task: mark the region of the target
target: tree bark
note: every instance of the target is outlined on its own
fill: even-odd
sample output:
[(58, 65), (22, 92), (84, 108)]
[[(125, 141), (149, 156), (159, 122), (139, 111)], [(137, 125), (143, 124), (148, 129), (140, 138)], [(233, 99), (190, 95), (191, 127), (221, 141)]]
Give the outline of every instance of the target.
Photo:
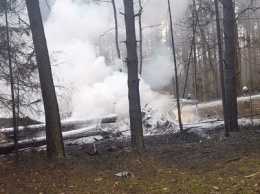
[(224, 38), (225, 50), (224, 71), (225, 91), (226, 101), (227, 115), (226, 113), (227, 119), (227, 130), (232, 131), (238, 131), (237, 110), (237, 101), (236, 80), (235, 59), (235, 45), (234, 41), (235, 37), (234, 38), (235, 31), (234, 33), (235, 28), (234, 23), (235, 25), (234, 16), (234, 11), (233, 4), (232, 0), (225, 0), (227, 1), (223, 1), (223, 16)]
[(254, 76), (252, 55), (252, 46), (251, 35), (252, 37), (251, 30), (251, 20), (249, 18), (250, 13), (248, 11), (247, 15), (246, 28), (246, 42), (248, 53), (247, 60), (249, 68), (249, 72), (248, 76), (249, 80), (249, 84), (252, 88), (254, 81)]
[(180, 101), (179, 98), (179, 85), (178, 80), (177, 63), (175, 50), (175, 46), (173, 34), (173, 28), (172, 17), (171, 12), (170, 1), (168, 0), (168, 10), (170, 19), (170, 23), (171, 39), (173, 53), (174, 63), (175, 79), (175, 84), (177, 104), (178, 112), (178, 120), (181, 134), (182, 132), (183, 134), (183, 127), (181, 117)]
[(229, 136), (229, 132), (227, 124), (227, 111), (226, 100), (225, 91), (224, 74), (223, 62), (222, 49), (222, 42), (220, 30), (220, 22), (219, 13), (218, 4), (218, 0), (214, 0), (216, 13), (216, 25), (217, 35), (218, 43), (219, 61), (219, 66), (220, 76), (221, 86), (222, 98), (223, 116), (224, 124), (225, 136)]
[(135, 27), (135, 17), (133, 5), (133, 0), (124, 0), (124, 8), (125, 14), (124, 14), (126, 30), (126, 39), (127, 57), (126, 59), (128, 71), (128, 88), (129, 110), (130, 117), (131, 139), (131, 143), (133, 148), (141, 151), (144, 147), (143, 135), (142, 120), (140, 101), (139, 85), (138, 70), (137, 47)]
[(203, 68), (202, 69), (203, 73), (202, 82), (204, 92), (202, 92), (202, 99), (207, 101), (210, 100), (210, 93), (211, 95), (210, 84), (211, 84), (209, 74), (209, 69), (207, 63), (210, 63), (207, 57), (207, 52), (209, 52), (206, 47), (207, 43), (207, 41), (205, 37), (205, 33), (201, 26), (199, 24), (200, 33), (202, 38), (201, 41), (202, 59), (202, 64)]
[(58, 105), (53, 80), (52, 73), (48, 51), (44, 30), (39, 5), (39, 0), (26, 0), (26, 4), (28, 12), (32, 34), (33, 41), (36, 55), (36, 59), (38, 66), (40, 81), (42, 93), (43, 101), (45, 112), (46, 133), (47, 149), (47, 153), (48, 157), (53, 158), (61, 158), (65, 156), (64, 144), (62, 138), (60, 118)]
[(198, 99), (198, 93), (197, 76), (197, 61), (196, 44), (196, 16), (197, 12), (196, 9), (196, 5), (195, 0), (193, 0), (193, 34), (194, 40), (193, 45), (194, 43), (193, 48), (193, 63), (194, 67), (193, 65), (194, 73), (194, 84), (193, 82), (194, 89), (195, 99)]
[(143, 37), (142, 28), (142, 11), (143, 7), (142, 6), (141, 0), (139, 0), (139, 23), (138, 21), (139, 27), (139, 47), (140, 57), (139, 61), (140, 59), (139, 70), (139, 74), (142, 75), (143, 57), (143, 48), (142, 50), (143, 43), (143, 39), (142, 35)]
[(235, 65), (236, 77), (236, 81), (237, 95), (240, 96), (242, 95), (242, 85), (241, 70), (241, 66), (239, 58), (240, 56), (239, 49), (238, 32), (238, 28), (235, 16), (235, 13), (234, 16), (234, 37), (235, 53)]
[(119, 45), (118, 36), (118, 28), (117, 15), (115, 3), (115, 0), (111, 0), (111, 1), (113, 8), (114, 13), (115, 27), (115, 40), (117, 52), (117, 55), (120, 60), (121, 57)]

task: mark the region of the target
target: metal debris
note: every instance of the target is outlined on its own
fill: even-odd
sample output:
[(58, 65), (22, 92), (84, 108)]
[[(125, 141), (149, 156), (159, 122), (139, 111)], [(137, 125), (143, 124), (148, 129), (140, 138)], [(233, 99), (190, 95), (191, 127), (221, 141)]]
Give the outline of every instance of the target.
[(130, 172), (124, 171), (125, 172), (120, 172), (114, 175), (121, 177), (122, 178), (127, 178), (134, 177), (134, 174)]

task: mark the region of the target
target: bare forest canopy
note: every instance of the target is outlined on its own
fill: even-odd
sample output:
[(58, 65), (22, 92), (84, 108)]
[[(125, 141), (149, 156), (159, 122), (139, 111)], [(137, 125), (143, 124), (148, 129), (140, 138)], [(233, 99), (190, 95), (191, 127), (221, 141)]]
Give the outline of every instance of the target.
[[(86, 1), (78, 0), (71, 1), (53, 0), (41, 0), (40, 4), (53, 71), (55, 84), (61, 113), (65, 116), (81, 117), (106, 115), (113, 113), (120, 115), (128, 114), (126, 79), (126, 67), (124, 61), (126, 57), (125, 38), (125, 28), (123, 18), (123, 1), (115, 1), (115, 5), (117, 16), (119, 47), (122, 58), (118, 59), (117, 49), (115, 45), (115, 24), (113, 7), (111, 1), (91, 0)], [(177, 57), (180, 95), (185, 98), (190, 94), (192, 99), (197, 99), (201, 102), (219, 99), (221, 94), (218, 62), (219, 58), (217, 45), (214, 2), (210, 0), (181, 1), (171, 0), (172, 7), (174, 35), (176, 40), (176, 53)], [(176, 96), (173, 75), (173, 61), (171, 53), (169, 18), (167, 10), (167, 1), (157, 0), (141, 0), (141, 5), (136, 1), (134, 9), (136, 13), (142, 10), (141, 26), (142, 32), (142, 69), (140, 89), (142, 107), (148, 102), (161, 111), (170, 106), (170, 101), (169, 95), (160, 95), (162, 93)], [(33, 118), (43, 120), (41, 116), (43, 110), (37, 68), (35, 62), (27, 13), (24, 1), (8, 1), (8, 14), (12, 59), (14, 68), (16, 101), (19, 102), (19, 113), (21, 117), (28, 115)], [(237, 0), (235, 3), (236, 39), (236, 72), (238, 83), (237, 93), (242, 96), (242, 86), (250, 86), (251, 95), (259, 92), (260, 78), (259, 56), (260, 48), (259, 44), (260, 32), (260, 2), (256, 0)], [(0, 63), (0, 105), (3, 115), (9, 115), (11, 106), (10, 99), (9, 80), (4, 14), (4, 9), (1, 3), (0, 12)], [(138, 23), (140, 18), (136, 17), (137, 40), (140, 40)], [(223, 28), (222, 20), (223, 14), (220, 10), (221, 27)], [(140, 49), (138, 48), (139, 64), (140, 69)], [(218, 7), (222, 10), (221, 2)]]

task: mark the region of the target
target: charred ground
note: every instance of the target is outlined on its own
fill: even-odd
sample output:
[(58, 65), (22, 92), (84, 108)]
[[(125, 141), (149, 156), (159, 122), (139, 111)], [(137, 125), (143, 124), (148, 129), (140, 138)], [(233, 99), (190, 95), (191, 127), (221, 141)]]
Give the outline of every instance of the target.
[[(100, 142), (97, 146), (99, 150), (99, 155), (93, 156), (89, 156), (86, 151), (92, 152), (93, 148), (92, 144), (86, 144), (82, 146), (74, 145), (67, 145), (66, 149), (67, 155), (65, 159), (55, 161), (46, 159), (45, 151), (38, 151), (34, 149), (21, 152), (19, 165), (15, 167), (14, 160), (14, 156), (11, 155), (0, 157), (0, 193), (12, 193), (16, 194), (23, 193), (89, 193), (204, 193), (260, 193), (260, 128), (251, 126), (241, 128), (240, 132), (232, 133), (230, 137), (224, 139), (222, 127), (207, 132), (211, 138), (206, 140), (191, 132), (184, 137), (179, 134), (171, 134), (146, 137), (145, 142), (146, 147), (144, 151), (140, 153), (131, 150), (129, 141)], [(127, 178), (122, 178), (115, 175), (117, 172), (128, 171), (133, 173), (135, 177)], [(114, 145), (114, 149), (109, 149), (110, 145)]]

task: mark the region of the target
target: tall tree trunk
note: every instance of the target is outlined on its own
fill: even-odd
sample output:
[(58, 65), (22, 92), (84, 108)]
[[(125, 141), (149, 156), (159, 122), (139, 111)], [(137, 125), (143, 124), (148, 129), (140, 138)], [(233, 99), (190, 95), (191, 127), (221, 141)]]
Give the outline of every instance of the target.
[(252, 54), (252, 49), (251, 32), (251, 20), (249, 19), (250, 15), (249, 17), (249, 10), (247, 14), (246, 29), (246, 41), (248, 53), (247, 59), (249, 68), (249, 73), (248, 75), (250, 88), (250, 90), (253, 85), (254, 81), (254, 79), (253, 65)]
[(113, 8), (114, 13), (115, 27), (115, 40), (117, 52), (117, 55), (120, 60), (121, 57), (120, 48), (119, 48), (118, 33), (118, 29), (117, 14), (116, 9), (115, 2), (116, 1), (112, 0), (111, 1)]
[(236, 81), (237, 95), (240, 96), (241, 96), (242, 92), (242, 88), (241, 71), (241, 66), (239, 58), (240, 57), (239, 48), (238, 33), (238, 29), (236, 21), (235, 14), (234, 15), (234, 37), (235, 53), (235, 63), (236, 77)]
[(177, 105), (178, 111), (178, 118), (180, 130), (181, 133), (183, 133), (183, 127), (181, 117), (181, 113), (179, 97), (179, 87), (178, 78), (177, 65), (175, 49), (175, 46), (173, 34), (173, 28), (172, 17), (171, 12), (170, 1), (168, 0), (168, 9), (170, 21), (170, 25), (171, 37), (173, 53), (174, 63), (175, 76), (175, 80), (176, 88), (175, 86), (176, 92)]
[(223, 1), (223, 20), (224, 32), (225, 54), (224, 74), (225, 86), (226, 105), (227, 111), (227, 126), (229, 131), (238, 131), (237, 110), (237, 100), (236, 81), (235, 60), (235, 49), (234, 36), (235, 32), (234, 31), (235, 28), (234, 23), (235, 25), (234, 16), (234, 9), (232, 0), (225, 0), (227, 1)]
[[(185, 75), (185, 77), (184, 75), (182, 79), (183, 85), (183, 89), (182, 87), (183, 91), (182, 98), (184, 98), (187, 94), (189, 92), (186, 92), (191, 90), (190, 87), (187, 86), (187, 82), (189, 73), (190, 59), (190, 54), (188, 53), (189, 47), (186, 45), (184, 45), (181, 47), (182, 51), (182, 59), (181, 59), (184, 63), (185, 64), (184, 67), (184, 71), (183, 71)], [(184, 36), (183, 34), (185, 33), (181, 33), (183, 37), (182, 37), (184, 40)], [(192, 51), (192, 46), (190, 48)], [(184, 62), (186, 61), (188, 61), (188, 62)], [(192, 52), (191, 50), (190, 52)]]
[(201, 26), (199, 24), (199, 28), (201, 36), (201, 41), (202, 59), (203, 68), (202, 69), (204, 77), (203, 75), (202, 79), (204, 91), (202, 94), (203, 95), (203, 99), (207, 100), (206, 101), (210, 99), (210, 94), (212, 93), (210, 89), (210, 83), (211, 83), (210, 79), (210, 75), (208, 74), (209, 70), (207, 63), (211, 63), (210, 62), (210, 61), (208, 62), (207, 53), (209, 50), (207, 52), (207, 41), (205, 35), (205, 33)]
[[(197, 25), (199, 20), (198, 18), (198, 14), (196, 10), (196, 23), (195, 21), (195, 17), (193, 17), (192, 27), (193, 29), (193, 34), (191, 42), (190, 51), (189, 55), (188, 60), (186, 71), (185, 73), (186, 73), (184, 84), (183, 94), (183, 98), (184, 98), (187, 87), (191, 87), (190, 90), (190, 92), (193, 88), (194, 90), (193, 92), (195, 97), (197, 100), (197, 87), (196, 68), (197, 59), (196, 58), (196, 51), (193, 50), (196, 49), (196, 35)], [(190, 78), (188, 79), (190, 73), (189, 72), (190, 70), (191, 60), (193, 60), (193, 71), (191, 74)], [(193, 84), (188, 86), (188, 82)], [(194, 14), (194, 9), (193, 12)]]
[(46, 131), (47, 149), (47, 153), (48, 157), (53, 158), (61, 158), (65, 156), (64, 146), (62, 137), (59, 110), (54, 86), (51, 68), (50, 62), (46, 40), (43, 26), (42, 19), (39, 6), (39, 0), (26, 0), (26, 4), (28, 12), (32, 34), (33, 42), (34, 44), (40, 79), (41, 88), (45, 112)]
[[(216, 76), (214, 76), (216, 80), (215, 82), (214, 80), (214, 91), (215, 95), (214, 98), (217, 99), (220, 97), (221, 84), (220, 77), (220, 73), (219, 69), (217, 65), (217, 56), (218, 46), (213, 46), (211, 54), (209, 51), (208, 53), (208, 57), (210, 61), (210, 66), (214, 69), (212, 69), (215, 73)], [(213, 21), (211, 24), (212, 34), (210, 37), (212, 46), (213, 45), (217, 45), (217, 34), (216, 25)], [(211, 46), (209, 45), (207, 45), (207, 50), (210, 50)], [(213, 71), (212, 74), (214, 75)]]
[(194, 43), (193, 48), (193, 57), (194, 73), (194, 90), (195, 98), (198, 99), (198, 90), (197, 86), (198, 88), (197, 81), (197, 62), (196, 45), (196, 17), (197, 12), (196, 9), (196, 5), (195, 0), (193, 0), (193, 23), (192, 21), (193, 25), (193, 34), (194, 40), (193, 45)]
[[(192, 38), (191, 47), (190, 46), (190, 51), (187, 64), (185, 70), (185, 77), (183, 89), (183, 93), (182, 98), (184, 98), (186, 93), (187, 93), (186, 90), (187, 89), (188, 89), (188, 82), (190, 67), (191, 59), (193, 51), (193, 42), (194, 38)], [(188, 90), (189, 91), (192, 91), (190, 90), (192, 89)]]
[(223, 114), (224, 126), (225, 132), (225, 136), (229, 136), (229, 132), (227, 124), (227, 111), (226, 100), (225, 91), (224, 74), (223, 62), (222, 49), (222, 43), (221, 34), (219, 13), (218, 4), (218, 0), (214, 0), (216, 13), (216, 26), (217, 34), (218, 44), (219, 62), (220, 77), (222, 94), (222, 100)]
[(133, 0), (124, 0), (124, 6), (125, 14), (124, 16), (125, 20), (126, 32), (126, 39), (127, 57), (126, 59), (128, 71), (128, 89), (129, 109), (130, 119), (131, 137), (131, 141), (133, 149), (141, 150), (144, 148), (143, 133), (142, 123), (142, 119), (140, 103), (139, 85), (138, 70), (137, 47), (135, 27), (135, 17), (133, 5)]
[(139, 0), (139, 24), (138, 22), (139, 26), (139, 39), (140, 37), (139, 44), (139, 49), (140, 57), (139, 72), (140, 76), (142, 74), (142, 70), (143, 56), (142, 43), (143, 45), (142, 25), (142, 8), (143, 10), (141, 0)]
[(256, 89), (258, 84), (258, 77), (259, 79), (257, 68), (257, 55), (256, 48), (257, 50), (256, 44), (257, 40), (255, 27), (255, 23), (253, 20), (253, 25), (251, 26), (252, 42), (251, 40), (252, 56), (251, 60), (253, 67), (253, 72), (254, 82), (252, 87), (251, 88), (251, 92), (255, 92)]

